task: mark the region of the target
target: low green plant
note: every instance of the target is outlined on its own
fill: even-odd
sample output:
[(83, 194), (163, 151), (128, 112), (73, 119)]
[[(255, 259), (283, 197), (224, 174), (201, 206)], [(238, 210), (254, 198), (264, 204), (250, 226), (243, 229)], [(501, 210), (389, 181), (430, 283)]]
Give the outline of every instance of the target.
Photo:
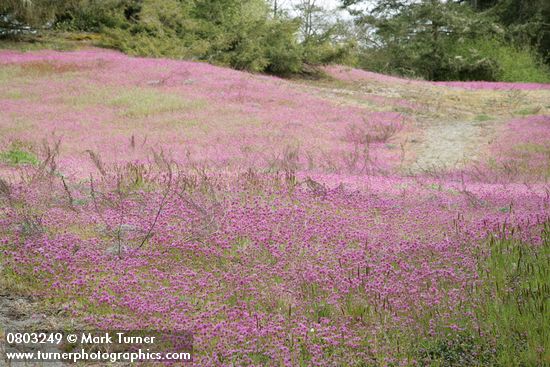
[(541, 107), (533, 107), (529, 108), (526, 108), (516, 111), (515, 114), (525, 116), (537, 114), (541, 111)]
[(494, 354), (492, 348), (486, 339), (480, 337), (469, 331), (462, 331), (460, 332), (452, 332), (443, 337), (436, 337), (421, 342), (416, 352), (418, 361), (424, 366), (452, 367), (481, 366), (489, 366), (494, 364)]
[(10, 165), (24, 165), (26, 164), (31, 165), (35, 165), (39, 163), (38, 157), (32, 153), (21, 148), (17, 147), (12, 147), (9, 151), (0, 152), (0, 161), (1, 161)]
[(481, 114), (479, 115), (478, 115), (473, 119), (477, 122), (482, 122), (489, 121), (494, 119), (493, 117), (485, 114)]

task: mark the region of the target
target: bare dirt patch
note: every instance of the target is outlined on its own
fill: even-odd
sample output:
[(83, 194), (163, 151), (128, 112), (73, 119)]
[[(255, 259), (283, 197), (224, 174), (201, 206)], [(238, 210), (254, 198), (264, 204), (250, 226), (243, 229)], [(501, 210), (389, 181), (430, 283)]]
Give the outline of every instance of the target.
[[(544, 102), (550, 95), (550, 91), (544, 90), (529, 91), (513, 90), (470, 90), (433, 85), (426, 83), (396, 83), (380, 80), (364, 81), (351, 81), (333, 80), (329, 78), (316, 81), (297, 82), (297, 87), (335, 104), (348, 105), (363, 108), (367, 111), (394, 111), (402, 114), (415, 123), (394, 137), (394, 142), (404, 147), (403, 171), (413, 172), (458, 168), (469, 162), (481, 159), (498, 133), (500, 127), (513, 118), (521, 117), (517, 111), (531, 111), (542, 114), (550, 113), (550, 105)], [(409, 108), (403, 101), (410, 103)]]
[[(46, 309), (41, 301), (29, 296), (23, 295), (13, 291), (10, 287), (0, 282), (0, 354), (3, 358), (7, 358), (4, 352), (9, 348), (9, 351), (34, 352), (33, 346), (15, 347), (6, 347), (3, 341), (7, 332), (27, 332), (50, 331), (59, 330), (61, 325), (66, 324), (68, 319), (62, 310)], [(16, 362), (5, 359), (0, 359), (0, 366), (19, 367), (19, 366), (40, 367), (60, 367), (66, 365), (60, 362)], [(50, 352), (61, 352), (61, 350), (51, 347), (46, 350)], [(0, 273), (2, 272), (2, 268), (0, 264)]]
[(439, 122), (425, 123), (418, 132), (411, 137), (410, 144), (411, 153), (409, 156), (409, 169), (414, 172), (420, 171), (445, 169), (462, 167), (466, 162), (476, 161), (480, 159), (494, 138), (496, 134), (499, 123), (494, 121), (487, 122), (469, 121), (443, 121)]

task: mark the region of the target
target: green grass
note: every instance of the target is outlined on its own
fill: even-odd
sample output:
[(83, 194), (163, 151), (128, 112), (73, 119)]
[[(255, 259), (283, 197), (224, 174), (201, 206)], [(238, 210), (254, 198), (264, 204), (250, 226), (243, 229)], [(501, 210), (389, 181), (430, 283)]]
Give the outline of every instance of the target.
[(526, 108), (516, 111), (515, 110), (515, 114), (525, 116), (537, 114), (541, 111), (541, 107), (532, 107), (530, 108)]
[(143, 88), (135, 88), (135, 89), (123, 91), (112, 99), (109, 104), (115, 107), (119, 107), (123, 109), (122, 114), (127, 117), (144, 117), (159, 113), (171, 112), (192, 107), (192, 103), (177, 95), (173, 94), (164, 93), (154, 90)]
[(523, 144), (518, 144), (514, 146), (513, 147), (514, 150), (518, 152), (537, 153), (549, 154), (550, 156), (550, 147), (544, 145), (532, 143), (521, 143)]
[(124, 118), (143, 118), (158, 114), (185, 111), (197, 110), (206, 106), (206, 102), (201, 100), (189, 100), (179, 95), (160, 91), (153, 88), (139, 87), (131, 89), (118, 88), (114, 87), (100, 88), (97, 86), (90, 86), (85, 90), (80, 89), (80, 93), (68, 93), (62, 98), (62, 102), (69, 105), (73, 108), (79, 109), (108, 106), (115, 109), (118, 115)]
[(445, 326), (436, 327), (436, 335), (403, 335), (395, 340), (387, 339), (392, 350), (402, 350), (402, 357), (410, 361), (414, 360), (422, 366), (444, 367), (487, 366), (518, 367), (535, 367), (550, 366), (550, 221), (542, 229), (542, 245), (534, 245), (520, 241), (500, 233), (489, 238), (484, 249), (487, 253), (480, 255), (479, 272), (480, 285), (472, 291), (472, 303), (463, 305), (463, 311), (470, 310), (475, 314), (475, 318), (457, 319), (456, 324), (460, 326), (459, 330), (452, 330)]
[[(8, 65), (3, 65), (0, 69), (0, 83), (4, 86), (13, 80), (14, 75), (17, 75), (20, 70), (20, 68), (16, 66)], [(6, 93), (5, 87), (2, 88), (4, 89), (3, 93)]]
[(496, 350), (495, 359), (497, 365), (508, 366), (550, 366), (550, 221), (544, 225), (542, 237), (543, 242), (541, 246), (527, 244), (511, 238), (490, 239), (490, 254), (485, 265), (485, 270), (481, 269), (480, 274), (486, 283), (484, 298), (478, 311), (478, 316), (484, 325), (485, 332), (496, 340)]
[(494, 117), (484, 114), (479, 114), (481, 115), (477, 115), (474, 119), (474, 121), (479, 122), (489, 121), (494, 119)]
[(0, 161), (1, 161), (10, 165), (35, 165), (39, 163), (38, 157), (32, 153), (22, 149), (14, 147), (7, 151), (0, 152)]

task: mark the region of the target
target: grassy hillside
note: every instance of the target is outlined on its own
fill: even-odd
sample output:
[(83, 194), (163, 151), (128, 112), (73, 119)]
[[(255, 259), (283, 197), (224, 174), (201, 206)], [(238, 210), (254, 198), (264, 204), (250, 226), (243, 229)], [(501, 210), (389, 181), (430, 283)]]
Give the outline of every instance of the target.
[[(92, 328), (189, 330), (194, 333), (194, 362), (206, 366), (540, 366), (550, 363), (549, 296), (549, 262), (550, 88), (548, 84), (475, 83), (438, 83), (394, 78), (343, 67), (326, 67), (324, 77), (316, 80), (289, 80), (241, 72), (203, 63), (130, 57), (117, 52), (91, 48), (72, 52), (0, 50), (0, 233), (0, 288), (26, 308), (9, 317), (1, 306), (13, 301), (0, 297), (0, 328), (7, 329), (26, 319), (31, 326), (66, 328), (76, 324)], [(38, 313), (47, 315), (45, 320), (29, 321)]]

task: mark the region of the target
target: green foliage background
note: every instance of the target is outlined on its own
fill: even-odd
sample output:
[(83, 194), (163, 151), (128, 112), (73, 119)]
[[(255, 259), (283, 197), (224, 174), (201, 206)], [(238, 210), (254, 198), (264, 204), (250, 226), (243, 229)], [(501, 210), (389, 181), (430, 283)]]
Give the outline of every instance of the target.
[(361, 66), (370, 70), (432, 80), (476, 80), (522, 82), (549, 82), (550, 72), (541, 54), (536, 52), (536, 47), (524, 37), (515, 38), (513, 30), (501, 21), (496, 7), (481, 11), (464, 2), (459, 3), (425, 0), (406, 5), (400, 1), (381, 0), (370, 13), (358, 15), (358, 23), (373, 42), (364, 48)]
[(325, 23), (327, 17), (275, 12), (267, 0), (63, 0), (5, 0), (0, 3), (0, 37), (16, 34), (12, 30), (25, 25), (59, 31), (80, 32), (94, 32), (100, 34), (99, 45), (114, 48), (133, 55), (202, 60), (243, 70), (284, 75), (309, 73), (316, 70), (310, 66), (332, 63), (341, 63), (380, 72), (432, 80), (477, 80), (523, 82), (550, 82), (550, 46), (550, 2), (542, 0), (475, 0), (457, 1), (421, 0), (413, 2), (401, 0), (376, 0), (371, 10), (353, 11), (353, 6), (366, 0), (342, 0), (342, 5), (352, 11), (354, 22), (315, 25), (324, 30), (317, 34), (300, 34), (307, 19)]

